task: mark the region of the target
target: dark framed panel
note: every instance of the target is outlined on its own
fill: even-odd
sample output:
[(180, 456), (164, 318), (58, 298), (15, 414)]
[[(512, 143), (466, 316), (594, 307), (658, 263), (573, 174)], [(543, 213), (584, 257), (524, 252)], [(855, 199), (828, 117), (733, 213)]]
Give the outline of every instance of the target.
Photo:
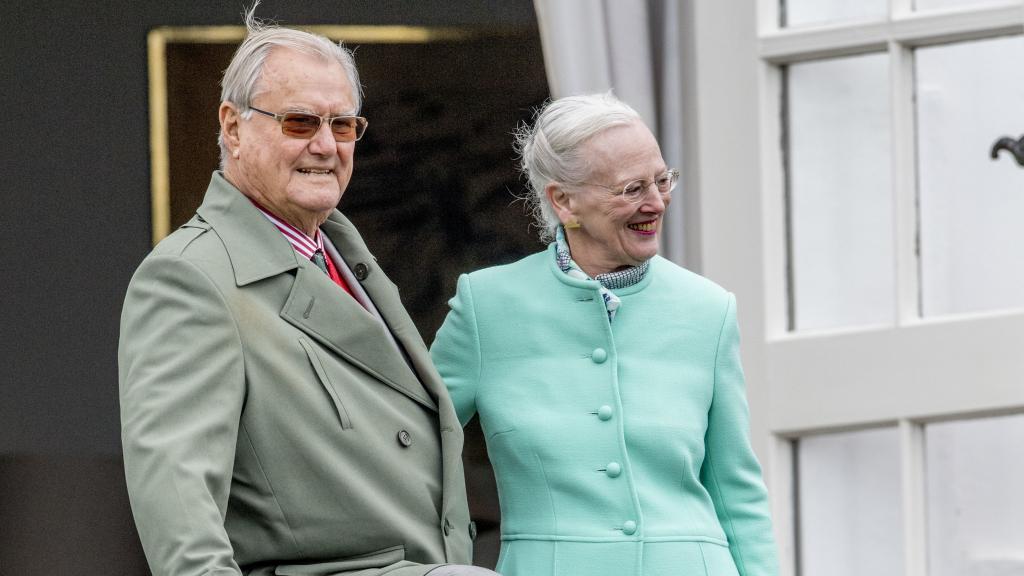
[[(508, 262), (541, 248), (522, 204), (514, 200), (525, 191), (525, 184), (516, 172), (511, 133), (549, 96), (537, 30), (486, 30), (387, 26), (321, 27), (309, 28), (344, 42), (355, 51), (365, 93), (363, 113), (370, 121), (370, 129), (357, 146), (354, 177), (341, 202), (340, 209), (355, 222), (389, 275), (400, 286), (407, 307), (428, 343), (445, 315), (445, 300), (452, 295), (458, 274), (488, 265)], [(245, 32), (243, 27), (159, 28), (150, 33), (151, 137), (153, 228), (154, 243), (191, 217), (219, 160), (216, 142), (220, 76)]]

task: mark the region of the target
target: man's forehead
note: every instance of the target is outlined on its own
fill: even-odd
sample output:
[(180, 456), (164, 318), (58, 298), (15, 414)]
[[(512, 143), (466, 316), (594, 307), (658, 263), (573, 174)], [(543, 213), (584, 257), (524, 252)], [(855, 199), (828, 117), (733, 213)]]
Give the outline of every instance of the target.
[[(253, 91), (253, 99), (259, 97), (263, 99), (271, 98), (278, 100), (277, 104), (291, 111), (318, 113), (351, 113), (354, 106), (352, 88), (345, 70), (338, 61), (323, 56), (285, 48), (277, 48), (268, 56)], [(332, 110), (320, 110), (325, 106), (329, 106)]]
[(341, 79), (347, 80), (347, 75), (345, 69), (339, 61), (321, 54), (308, 52), (294, 49), (278, 47), (271, 51), (264, 62), (261, 77), (269, 81), (292, 81), (295, 77), (314, 76), (336, 76)]

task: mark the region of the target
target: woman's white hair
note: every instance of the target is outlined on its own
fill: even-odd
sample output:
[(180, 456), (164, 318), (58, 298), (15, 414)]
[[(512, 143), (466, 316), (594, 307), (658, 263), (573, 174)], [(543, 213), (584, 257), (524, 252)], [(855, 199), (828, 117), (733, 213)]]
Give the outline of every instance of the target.
[(547, 103), (537, 111), (533, 126), (522, 126), (515, 132), (515, 147), (521, 158), (521, 170), (528, 180), (529, 192), (524, 198), (540, 231), (540, 239), (545, 242), (552, 241), (560, 221), (544, 191), (549, 182), (579, 183), (585, 180), (592, 169), (582, 152), (583, 144), (592, 137), (612, 127), (631, 124), (643, 120), (635, 110), (615, 97), (611, 92), (602, 93), (564, 97)]
[[(254, 14), (260, 0), (256, 0), (244, 13), (244, 21), (248, 31), (246, 37), (235, 53), (222, 78), (221, 102), (230, 102), (236, 105), (244, 119), (252, 116), (251, 102), (264, 88), (259, 84), (266, 59), (275, 48), (285, 48), (319, 56), (329, 61), (334, 60), (342, 66), (352, 91), (352, 99), (355, 105), (353, 113), (358, 114), (361, 107), (362, 91), (353, 55), (342, 43), (336, 43), (323, 36), (304, 31), (283, 27), (257, 19)], [(222, 136), (218, 136), (221, 154), (222, 169), (228, 152)]]

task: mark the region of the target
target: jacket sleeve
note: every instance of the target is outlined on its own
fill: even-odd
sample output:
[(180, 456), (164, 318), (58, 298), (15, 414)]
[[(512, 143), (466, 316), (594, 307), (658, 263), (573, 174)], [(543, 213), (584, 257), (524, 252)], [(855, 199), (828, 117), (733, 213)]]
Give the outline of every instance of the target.
[(719, 521), (728, 539), (731, 554), (741, 576), (777, 576), (779, 572), (776, 548), (769, 512), (769, 504), (759, 465), (753, 452), (749, 437), (749, 415), (739, 351), (739, 337), (735, 311), (735, 299), (730, 293), (720, 333), (716, 360), (713, 398), (708, 417), (708, 426), (705, 439), (706, 454), (701, 471), (701, 480), (712, 498)]
[(224, 576), (241, 574), (224, 526), (244, 392), (244, 375), (241, 343), (237, 327), (225, 299), (213, 282), (195, 265), (177, 256), (153, 255), (143, 262), (130, 284), (123, 309), (119, 347), (119, 386), (125, 471), (132, 510), (148, 561), (155, 576)]
[(449, 302), (450, 310), (443, 324), (436, 335), (430, 351), (433, 360), (450, 394), (461, 424), (465, 426), (476, 412), (476, 391), (480, 379), (481, 363), (480, 345), (475, 313), (470, 276), (460, 275), (456, 294)]

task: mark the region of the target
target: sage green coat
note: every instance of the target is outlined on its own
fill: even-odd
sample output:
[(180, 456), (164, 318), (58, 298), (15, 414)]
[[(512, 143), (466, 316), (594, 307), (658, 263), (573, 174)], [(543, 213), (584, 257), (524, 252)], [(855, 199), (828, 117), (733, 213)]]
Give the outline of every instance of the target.
[(510, 265), (481, 270), (461, 277), (448, 315), (430, 350), (464, 424), (475, 414), (480, 419), (500, 495), (502, 544), (497, 570), (506, 576), (778, 576), (778, 566), (766, 492), (749, 440), (748, 414), (733, 296), (718, 286), (657, 256), (642, 281), (614, 293), (622, 300), (613, 323), (609, 322), (597, 281), (573, 279), (557, 268), (554, 246)]
[[(441, 563), (471, 563), (470, 527), (461, 460), (463, 435), (452, 405), (418, 332), (401, 304), (397, 290), (377, 264), (351, 223), (336, 210), (321, 228), (356, 275), (388, 326), (383, 324), (309, 262), (298, 256), (284, 236), (236, 189), (215, 172), (198, 215), (159, 244), (143, 262), (130, 283), (123, 310), (119, 355), (122, 434), (127, 483), (135, 520), (151, 569), (156, 576), (300, 575), (419, 576)], [(388, 329), (407, 354), (408, 362), (386, 334)]]

